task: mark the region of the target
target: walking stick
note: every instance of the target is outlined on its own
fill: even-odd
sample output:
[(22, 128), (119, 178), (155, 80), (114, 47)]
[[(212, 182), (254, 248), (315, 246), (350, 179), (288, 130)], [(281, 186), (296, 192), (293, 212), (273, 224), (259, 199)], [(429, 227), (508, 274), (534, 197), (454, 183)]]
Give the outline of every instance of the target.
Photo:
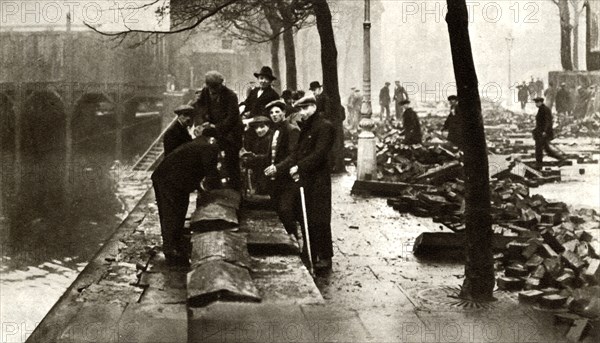
[[(309, 264), (309, 271), (312, 276), (313, 274), (313, 265), (311, 252), (309, 232), (307, 216), (305, 196), (304, 192), (304, 188), (300, 185), (301, 205), (302, 205), (303, 219), (304, 225), (303, 225), (305, 236), (305, 242), (307, 249)], [(298, 182), (298, 180), (295, 181)]]

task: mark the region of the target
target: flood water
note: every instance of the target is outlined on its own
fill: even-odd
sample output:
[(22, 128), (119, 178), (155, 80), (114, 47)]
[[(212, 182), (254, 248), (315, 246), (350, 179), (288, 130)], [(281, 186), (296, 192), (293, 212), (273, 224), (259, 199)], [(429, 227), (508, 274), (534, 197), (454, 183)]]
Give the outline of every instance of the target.
[(117, 184), (125, 168), (132, 163), (138, 155), (144, 152), (160, 132), (159, 118), (147, 119), (124, 131), (122, 149), (118, 152), (114, 132), (106, 132), (92, 139), (81, 141), (74, 146), (71, 163), (65, 164), (65, 147), (36, 144), (33, 148), (23, 144), (21, 154), (21, 168), (14, 170), (15, 151), (3, 145), (2, 162), (0, 212), (0, 319), (2, 335), (0, 342), (23, 342), (77, 276), (89, 260), (110, 236), (127, 214), (127, 209), (119, 194)]

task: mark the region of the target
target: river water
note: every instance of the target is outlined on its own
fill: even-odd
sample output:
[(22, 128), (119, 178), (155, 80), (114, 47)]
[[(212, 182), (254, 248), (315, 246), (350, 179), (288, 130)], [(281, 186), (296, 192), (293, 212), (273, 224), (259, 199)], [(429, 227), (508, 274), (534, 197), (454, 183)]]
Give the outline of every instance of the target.
[(77, 144), (74, 148), (71, 163), (66, 165), (64, 148), (24, 149), (21, 153), (21, 167), (17, 171), (13, 168), (14, 152), (4, 150), (2, 155), (2, 180), (0, 208), (0, 313), (1, 333), (0, 342), (23, 342), (56, 302), (106, 240), (114, 231), (130, 210), (120, 198), (118, 182), (125, 168), (148, 147), (160, 131), (160, 121), (148, 120), (124, 132), (122, 152), (117, 152), (115, 135), (110, 133)]

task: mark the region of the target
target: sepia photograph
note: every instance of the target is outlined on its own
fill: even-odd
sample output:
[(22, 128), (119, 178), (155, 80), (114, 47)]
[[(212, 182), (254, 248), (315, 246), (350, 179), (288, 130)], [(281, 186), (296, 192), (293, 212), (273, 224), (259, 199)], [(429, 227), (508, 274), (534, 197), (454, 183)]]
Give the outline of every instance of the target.
[(600, 81), (600, 0), (0, 0), (0, 343), (409, 342), (600, 342), (600, 137)]

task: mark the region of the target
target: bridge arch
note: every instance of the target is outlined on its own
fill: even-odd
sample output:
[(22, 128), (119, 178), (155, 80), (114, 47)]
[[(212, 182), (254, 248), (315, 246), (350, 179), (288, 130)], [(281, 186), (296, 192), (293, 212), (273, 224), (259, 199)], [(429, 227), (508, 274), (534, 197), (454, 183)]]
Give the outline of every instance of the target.
[(27, 154), (31, 154), (35, 156), (51, 152), (64, 150), (65, 145), (66, 125), (66, 112), (65, 106), (59, 96), (55, 92), (48, 90), (42, 90), (29, 93), (23, 105), (23, 113), (21, 113), (22, 138), (21, 142), (23, 151)]

